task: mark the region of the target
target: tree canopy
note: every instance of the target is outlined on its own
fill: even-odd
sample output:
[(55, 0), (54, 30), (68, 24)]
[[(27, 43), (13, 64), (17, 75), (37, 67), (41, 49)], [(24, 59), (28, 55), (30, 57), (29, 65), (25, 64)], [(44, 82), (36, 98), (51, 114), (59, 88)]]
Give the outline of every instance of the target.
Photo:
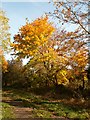
[[(42, 80), (38, 82), (43, 83), (43, 82), (47, 85), (52, 84), (56, 85), (61, 84), (67, 85), (68, 83), (69, 85), (70, 79), (76, 79), (76, 76), (79, 76), (85, 72), (85, 68), (87, 64), (88, 58), (88, 50), (86, 46), (86, 42), (85, 41), (80, 39), (77, 37), (80, 32), (80, 29), (78, 29), (73, 32), (68, 32), (64, 30), (61, 30), (57, 28), (53, 27), (52, 23), (48, 21), (48, 16), (39, 18), (32, 22), (31, 23), (27, 22), (26, 25), (22, 26), (19, 30), (18, 34), (14, 36), (14, 42), (12, 45), (13, 50), (14, 48), (15, 54), (15, 55), (21, 58), (30, 57), (32, 57), (31, 58), (27, 66), (27, 70), (26, 71), (27, 77), (31, 75), (31, 73), (33, 78), (30, 77), (30, 80), (33, 79), (36, 81), (37, 77), (40, 80)], [(83, 78), (82, 81), (84, 79), (84, 75), (83, 74)], [(68, 75), (71, 74), (72, 76)]]
[(19, 30), (19, 33), (18, 34), (14, 36), (14, 43), (12, 45), (14, 49), (15, 53), (16, 55), (17, 53), (20, 57), (24, 58), (25, 57), (29, 57), (36, 53), (38, 48), (39, 47), (46, 43), (50, 37), (53, 31), (54, 31), (54, 27), (53, 27), (51, 22), (48, 22), (48, 17), (46, 16), (47, 17), (42, 17), (37, 19), (31, 23), (28, 23), (27, 21), (26, 25), (22, 26)]

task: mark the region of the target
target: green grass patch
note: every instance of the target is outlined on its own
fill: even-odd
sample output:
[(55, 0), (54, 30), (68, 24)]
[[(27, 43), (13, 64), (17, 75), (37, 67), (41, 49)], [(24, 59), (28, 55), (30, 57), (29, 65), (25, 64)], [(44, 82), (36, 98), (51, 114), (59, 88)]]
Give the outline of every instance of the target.
[(80, 119), (78, 118), (83, 119), (87, 119), (85, 118), (89, 119), (90, 115), (89, 116), (90, 111), (89, 111), (86, 109), (82, 109), (76, 106), (77, 107), (73, 106), (75, 107), (71, 106), (69, 106), (63, 103), (57, 103), (59, 104), (51, 103), (49, 104), (44, 104), (44, 107), (46, 107), (48, 111), (53, 112), (55, 116), (60, 116), (70, 118), (75, 118)]
[(2, 107), (2, 118), (15, 118), (15, 116), (13, 112), (12, 111), (12, 106), (11, 106), (8, 104), (3, 102), (1, 103)]
[(34, 109), (32, 113), (33, 117), (46, 118), (50, 118), (52, 115), (50, 112), (43, 109), (43, 110)]

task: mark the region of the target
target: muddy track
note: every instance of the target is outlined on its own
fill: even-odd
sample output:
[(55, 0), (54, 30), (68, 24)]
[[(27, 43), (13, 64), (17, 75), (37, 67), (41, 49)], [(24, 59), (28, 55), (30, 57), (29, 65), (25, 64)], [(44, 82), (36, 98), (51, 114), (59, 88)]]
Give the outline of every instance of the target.
[(23, 104), (23, 102), (21, 101), (19, 101), (7, 100), (3, 100), (3, 102), (7, 103), (12, 106), (13, 106), (12, 110), (15, 116), (15, 118), (21, 118), (19, 119), (24, 118), (31, 118), (32, 116), (32, 111), (33, 109), (28, 107), (24, 107)]

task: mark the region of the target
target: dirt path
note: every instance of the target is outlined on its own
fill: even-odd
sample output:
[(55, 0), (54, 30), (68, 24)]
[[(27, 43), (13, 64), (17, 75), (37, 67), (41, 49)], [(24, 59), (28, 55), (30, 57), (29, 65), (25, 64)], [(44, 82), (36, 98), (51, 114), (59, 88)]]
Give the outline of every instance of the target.
[(14, 113), (16, 118), (31, 118), (32, 116), (32, 111), (31, 113), (32, 109), (31, 108), (27, 108), (23, 107), (22, 108), (18, 107), (14, 107)]
[(7, 103), (12, 106), (13, 106), (12, 109), (13, 112), (15, 116), (15, 118), (21, 118), (19, 119), (24, 118), (31, 118), (32, 116), (32, 111), (33, 109), (28, 107), (24, 107), (23, 104), (23, 102), (21, 101), (19, 101), (7, 100), (3, 100), (3, 102)]

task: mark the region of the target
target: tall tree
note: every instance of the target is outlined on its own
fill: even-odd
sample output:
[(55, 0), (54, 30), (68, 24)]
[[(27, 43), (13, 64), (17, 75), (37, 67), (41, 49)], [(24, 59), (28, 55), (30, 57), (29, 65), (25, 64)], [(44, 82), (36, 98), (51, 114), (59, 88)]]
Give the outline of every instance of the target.
[(9, 21), (9, 20), (6, 16), (5, 12), (4, 11), (0, 9), (0, 63), (2, 67), (3, 70), (1, 71), (6, 72), (7, 70), (6, 71), (7, 65), (7, 63), (4, 56), (4, 53), (7, 52), (7, 51), (10, 46), (10, 37), (9, 28), (10, 28), (8, 23)]

